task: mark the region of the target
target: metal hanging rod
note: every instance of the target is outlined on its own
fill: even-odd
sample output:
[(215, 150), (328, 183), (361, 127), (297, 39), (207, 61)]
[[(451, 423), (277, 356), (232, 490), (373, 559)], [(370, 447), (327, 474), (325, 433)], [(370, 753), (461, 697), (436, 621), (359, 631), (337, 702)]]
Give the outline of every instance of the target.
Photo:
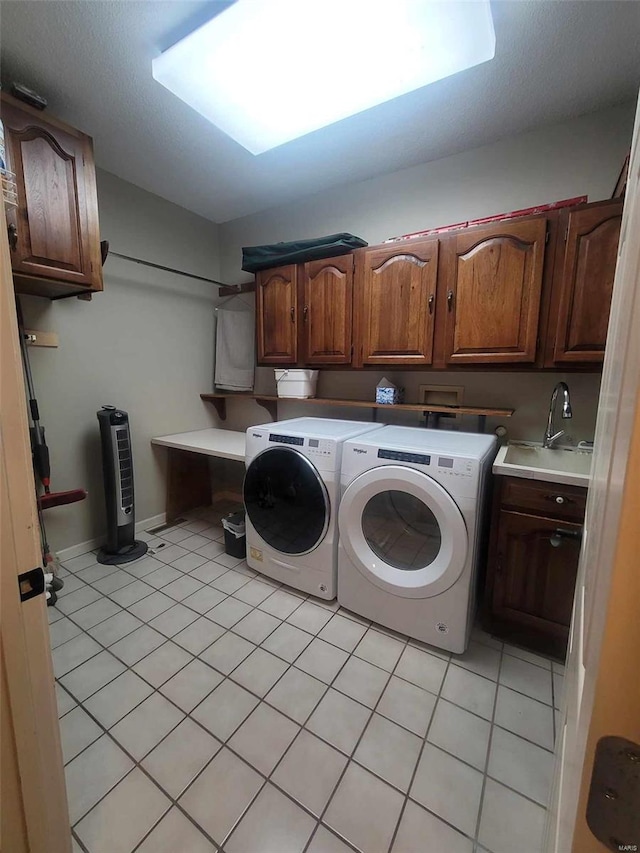
[(229, 285), (223, 282), (173, 268), (158, 264), (152, 262), (127, 255), (115, 252), (109, 249), (108, 256), (112, 256), (127, 260), (132, 262), (152, 268), (157, 269), (211, 284), (226, 288), (236, 289), (240, 292), (240, 286)]

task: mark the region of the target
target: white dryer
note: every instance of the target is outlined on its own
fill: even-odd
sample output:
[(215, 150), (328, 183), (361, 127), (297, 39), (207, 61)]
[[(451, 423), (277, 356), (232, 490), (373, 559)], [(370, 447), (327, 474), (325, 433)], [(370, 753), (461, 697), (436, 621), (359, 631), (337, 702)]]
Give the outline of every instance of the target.
[(474, 611), (474, 585), (487, 478), (497, 448), (495, 436), (404, 427), (387, 426), (344, 444), (341, 476), (342, 494), (339, 513), (338, 599), (345, 608), (426, 643), (458, 653), (465, 652)]
[(337, 543), (337, 513), (340, 491), (340, 468), (343, 442), (362, 433), (380, 429), (379, 425), (361, 422), (313, 418), (299, 418), (250, 427), (246, 434), (246, 471), (243, 488), (243, 495), (246, 512), (247, 562), (256, 571), (308, 593), (330, 600), (336, 597)]

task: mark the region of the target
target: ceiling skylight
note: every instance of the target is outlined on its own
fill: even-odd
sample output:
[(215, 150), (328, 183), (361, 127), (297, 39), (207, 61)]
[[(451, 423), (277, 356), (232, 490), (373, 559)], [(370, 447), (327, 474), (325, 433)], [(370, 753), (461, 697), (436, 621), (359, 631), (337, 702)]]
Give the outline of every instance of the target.
[(259, 154), (355, 114), (494, 58), (495, 38), (489, 0), (439, 0), (236, 0), (235, 4), (152, 60), (153, 77), (253, 154)]

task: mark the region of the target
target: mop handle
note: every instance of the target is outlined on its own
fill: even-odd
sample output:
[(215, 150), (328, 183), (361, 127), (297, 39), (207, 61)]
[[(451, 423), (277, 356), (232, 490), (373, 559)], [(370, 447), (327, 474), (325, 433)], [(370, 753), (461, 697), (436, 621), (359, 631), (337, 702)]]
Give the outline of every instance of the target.
[(20, 346), (29, 399), (29, 411), (33, 425), (30, 431), (34, 466), (47, 494), (50, 488), (50, 464), (49, 451), (44, 436), (44, 430), (40, 423), (38, 405), (35, 395), (35, 391), (26, 342), (23, 316), (19, 300), (16, 294), (16, 305)]

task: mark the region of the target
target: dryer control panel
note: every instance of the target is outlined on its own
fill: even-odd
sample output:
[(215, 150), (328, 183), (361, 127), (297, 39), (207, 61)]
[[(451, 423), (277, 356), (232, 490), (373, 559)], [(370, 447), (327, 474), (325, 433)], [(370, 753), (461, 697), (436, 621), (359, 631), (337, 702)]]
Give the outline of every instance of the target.
[(472, 460), (467, 459), (441, 456), (433, 456), (433, 462), (437, 467), (439, 474), (452, 477), (452, 478), (467, 477), (473, 476), (474, 470), (474, 464)]
[(379, 449), (377, 454), (378, 458), (397, 461), (401, 461), (425, 465), (430, 465), (432, 456), (428, 455), (408, 452), (384, 449)]

